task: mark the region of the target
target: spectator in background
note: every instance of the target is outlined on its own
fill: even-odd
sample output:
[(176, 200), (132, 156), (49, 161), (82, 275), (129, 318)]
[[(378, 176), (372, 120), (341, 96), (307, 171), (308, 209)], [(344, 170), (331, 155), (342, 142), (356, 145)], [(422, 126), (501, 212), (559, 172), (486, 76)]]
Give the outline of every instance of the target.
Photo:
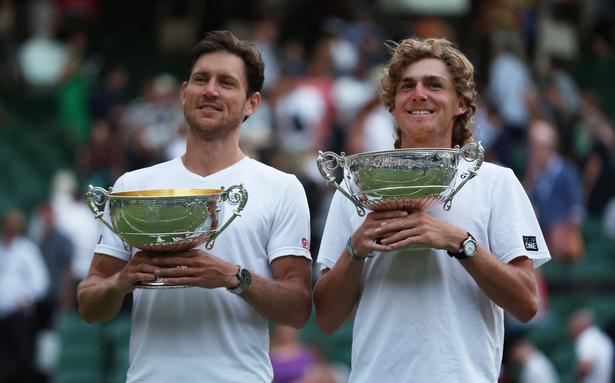
[(69, 34), (67, 43), (68, 47), (68, 58), (63, 68), (57, 99), (58, 105), (58, 111), (60, 120), (64, 125), (69, 139), (76, 149), (83, 145), (89, 136), (91, 127), (91, 119), (89, 111), (88, 99), (89, 89), (87, 67), (87, 50), (89, 42), (89, 38), (85, 31), (81, 30), (77, 30)]
[(82, 199), (80, 194), (78, 181), (74, 173), (69, 170), (60, 170), (53, 176), (50, 202), (55, 216), (55, 220), (58, 230), (69, 237), (74, 247), (74, 254), (71, 265), (71, 273), (74, 278), (73, 293), (76, 286), (87, 274), (92, 257), (92, 252), (99, 238), (99, 224), (93, 217), (91, 211)]
[(9, 210), (3, 218), (2, 222), (0, 244), (0, 383), (20, 383), (33, 381), (34, 368), (33, 364), (35, 336), (35, 306), (46, 296), (49, 286), (49, 278), (46, 267), (39, 249), (31, 240), (21, 235), (24, 223), (24, 218), (22, 212), (18, 210)]
[(501, 41), (496, 39), (495, 46), (495, 54), (489, 70), (489, 80), (487, 92), (491, 102), (497, 107), (503, 123), (503, 131), (497, 140), (503, 140), (497, 143), (500, 159), (503, 165), (510, 167), (517, 171), (520, 165), (515, 162), (514, 149), (524, 141), (526, 127), (529, 120), (529, 113), (526, 101), (529, 94), (534, 91), (534, 84), (529, 71), (524, 61), (506, 45), (512, 44), (503, 37)]
[(54, 321), (60, 311), (66, 312), (71, 308), (73, 291), (71, 265), (74, 252), (74, 247), (69, 237), (58, 230), (56, 223), (56, 216), (49, 202), (44, 202), (39, 209), (39, 215), (43, 224), (43, 236), (39, 245), (43, 259), (47, 268), (49, 279), (49, 288), (46, 296), (40, 307), (39, 316), (39, 323), (42, 328), (49, 328), (54, 326)]
[(595, 323), (594, 313), (590, 310), (586, 308), (577, 311), (572, 314), (569, 321), (569, 332), (575, 343), (575, 351), (577, 364), (576, 383), (610, 383), (613, 371), (613, 342)]
[(90, 92), (89, 103), (90, 112), (93, 119), (106, 119), (114, 123), (117, 123), (128, 102), (128, 94), (127, 87), (129, 79), (128, 71), (121, 65), (113, 65), (106, 74), (102, 82), (93, 87), (92, 91)]
[(588, 214), (598, 217), (602, 216), (609, 201), (615, 194), (615, 184), (613, 180), (615, 176), (615, 168), (612, 155), (615, 142), (614, 128), (600, 107), (593, 94), (585, 93), (582, 98), (583, 111), (581, 115), (580, 128), (581, 128), (579, 141), (585, 144), (586, 148), (580, 149), (584, 161), (582, 170), (584, 199)]
[(556, 383), (560, 381), (553, 365), (550, 360), (527, 339), (521, 338), (511, 342), (509, 353), (509, 360), (520, 367), (519, 377), (516, 383)]
[(31, 36), (19, 47), (17, 55), (17, 62), (20, 73), (25, 83), (36, 90), (47, 91), (55, 88), (60, 82), (63, 70), (69, 59), (69, 51), (66, 45), (55, 38), (55, 30), (54, 21), (57, 15), (56, 9), (52, 1), (33, 1), (28, 4)]
[(163, 161), (165, 146), (175, 138), (177, 131), (184, 122), (181, 112), (181, 105), (179, 101), (179, 86), (175, 77), (169, 74), (159, 74), (147, 82), (143, 87), (142, 96), (129, 104), (122, 116), (120, 123), (120, 128), (125, 138), (126, 166), (129, 171)]
[(524, 186), (533, 204), (540, 224), (551, 253), (554, 258), (561, 258), (571, 261), (577, 261), (584, 254), (584, 243), (579, 228), (583, 215), (582, 185), (578, 171), (575, 165), (561, 156), (557, 151), (558, 141), (558, 135), (555, 127), (545, 120), (536, 119), (532, 121), (529, 127), (528, 137), (529, 159), (524, 180)]
[(305, 376), (312, 369), (319, 363), (317, 354), (307, 346), (301, 343), (297, 329), (288, 326), (278, 325), (273, 332), (271, 339), (270, 352), (270, 356), (274, 374), (274, 379), (275, 383), (293, 383)]
[(124, 171), (125, 161), (124, 162), (123, 140), (120, 133), (115, 130), (109, 120), (105, 119), (98, 119), (93, 122), (90, 136), (77, 154), (76, 169), (86, 185), (92, 185), (106, 187), (110, 186)]

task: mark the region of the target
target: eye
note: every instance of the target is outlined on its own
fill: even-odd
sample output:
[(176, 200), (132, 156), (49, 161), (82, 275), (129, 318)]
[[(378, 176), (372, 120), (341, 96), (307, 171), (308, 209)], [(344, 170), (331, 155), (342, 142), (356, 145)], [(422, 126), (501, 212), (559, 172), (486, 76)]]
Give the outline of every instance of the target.
[(234, 88), (236, 85), (235, 81), (231, 78), (226, 77), (222, 77), (220, 80), (221, 87), (222, 86), (226, 88)]
[(433, 82), (429, 84), (429, 88), (432, 89), (440, 89), (442, 88), (442, 84), (438, 82)]
[(192, 78), (192, 81), (197, 84), (201, 84), (205, 82), (206, 82), (205, 76), (197, 75)]

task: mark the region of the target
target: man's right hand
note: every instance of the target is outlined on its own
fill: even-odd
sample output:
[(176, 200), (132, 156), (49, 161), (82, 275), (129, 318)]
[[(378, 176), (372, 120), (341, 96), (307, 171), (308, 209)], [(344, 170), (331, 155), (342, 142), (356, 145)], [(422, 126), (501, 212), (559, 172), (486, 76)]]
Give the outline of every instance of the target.
[(157, 267), (152, 264), (153, 258), (151, 254), (143, 251), (138, 251), (114, 277), (117, 290), (122, 293), (125, 294), (132, 292), (140, 282), (151, 282), (157, 279), (156, 271)]
[(367, 257), (372, 251), (388, 252), (394, 249), (389, 246), (380, 244), (380, 240), (382, 240), (382, 234), (375, 231), (386, 221), (402, 218), (408, 215), (407, 211), (397, 210), (392, 211), (370, 212), (364, 221), (352, 236), (352, 246), (356, 255), (360, 257)]

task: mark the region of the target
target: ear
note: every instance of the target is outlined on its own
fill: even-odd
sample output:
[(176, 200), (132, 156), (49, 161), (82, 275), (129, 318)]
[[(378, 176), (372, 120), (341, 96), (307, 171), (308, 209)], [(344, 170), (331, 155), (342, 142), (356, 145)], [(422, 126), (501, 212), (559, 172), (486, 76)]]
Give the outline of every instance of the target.
[(463, 114), (467, 111), (467, 107), (464, 101), (463, 100), (459, 100), (455, 114), (455, 116), (458, 116)]
[(251, 116), (258, 108), (260, 104), (261, 100), (261, 96), (260, 92), (255, 92), (249, 96), (246, 101), (244, 105), (244, 115), (247, 117)]
[(185, 81), (184, 81), (181, 86), (180, 97), (181, 97), (181, 101), (182, 107), (185, 103), (186, 96), (185, 98), (186, 89), (188, 84), (186, 81)]

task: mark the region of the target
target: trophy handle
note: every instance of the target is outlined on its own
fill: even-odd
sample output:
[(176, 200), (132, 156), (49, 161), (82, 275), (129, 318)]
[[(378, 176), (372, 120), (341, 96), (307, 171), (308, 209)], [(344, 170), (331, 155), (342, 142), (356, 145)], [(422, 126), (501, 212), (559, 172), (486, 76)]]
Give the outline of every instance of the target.
[[(230, 224), (236, 217), (241, 215), (240, 213), (244, 208), (247, 202), (248, 198), (248, 194), (242, 183), (241, 185), (234, 185), (229, 188), (223, 192), (222, 196), (222, 200), (224, 201), (228, 200), (230, 204), (239, 206), (233, 211), (233, 215), (228, 219), (220, 229), (213, 233), (211, 237), (207, 240), (205, 245), (206, 249), (210, 250), (213, 248), (215, 240)], [(224, 186), (220, 188), (224, 191)]]
[(100, 187), (94, 187), (91, 185), (89, 185), (89, 189), (86, 195), (86, 199), (88, 206), (93, 213), (96, 219), (98, 219), (110, 229), (110, 230), (119, 235), (110, 223), (103, 219), (104, 209), (107, 202), (109, 198), (109, 194), (113, 191), (110, 187), (108, 191)]
[(469, 162), (474, 162), (473, 168), (469, 169), (469, 173), (467, 177), (458, 185), (446, 199), (444, 202), (444, 210), (449, 211), (451, 207), (453, 198), (466, 183), (471, 179), (477, 175), (477, 172), (482, 165), (484, 158), (484, 149), (479, 141), (466, 144), (459, 150), (463, 159)]
[(354, 197), (340, 186), (336, 181), (335, 177), (332, 173), (344, 160), (345, 155), (342, 151), (342, 156), (338, 156), (336, 153), (329, 151), (325, 152), (319, 151), (317, 161), (317, 166), (319, 171), (328, 185), (332, 186), (342, 193), (347, 198), (351, 200), (355, 206), (359, 216), (365, 216), (365, 210), (358, 199)]

